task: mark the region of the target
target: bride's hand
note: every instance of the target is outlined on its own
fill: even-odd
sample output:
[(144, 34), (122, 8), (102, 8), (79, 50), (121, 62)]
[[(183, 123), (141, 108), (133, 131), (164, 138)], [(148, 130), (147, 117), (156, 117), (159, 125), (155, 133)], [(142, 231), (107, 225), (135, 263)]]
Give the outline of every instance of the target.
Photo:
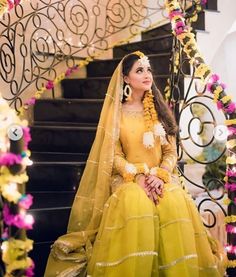
[(150, 192), (146, 182), (146, 176), (143, 174), (139, 174), (136, 178), (136, 182), (145, 192), (148, 197), (154, 202), (154, 200), (151, 192)]
[(159, 203), (158, 202), (158, 197), (163, 197), (164, 181), (159, 178), (153, 175), (150, 175), (146, 177), (146, 185), (148, 189), (148, 190), (152, 195), (154, 199), (155, 204)]

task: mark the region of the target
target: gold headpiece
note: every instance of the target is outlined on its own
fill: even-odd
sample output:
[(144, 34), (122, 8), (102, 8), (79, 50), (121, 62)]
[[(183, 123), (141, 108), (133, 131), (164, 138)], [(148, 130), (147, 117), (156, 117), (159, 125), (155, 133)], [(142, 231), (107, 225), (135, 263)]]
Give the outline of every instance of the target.
[(139, 62), (141, 66), (145, 66), (150, 67), (150, 63), (149, 59), (145, 54), (140, 51), (136, 51), (132, 53), (135, 54), (139, 56), (140, 57)]

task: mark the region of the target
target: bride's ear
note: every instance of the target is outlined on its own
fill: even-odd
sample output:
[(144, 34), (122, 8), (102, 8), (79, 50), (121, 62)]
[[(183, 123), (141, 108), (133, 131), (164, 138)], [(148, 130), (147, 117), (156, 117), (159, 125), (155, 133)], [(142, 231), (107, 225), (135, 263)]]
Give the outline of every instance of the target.
[(123, 79), (126, 84), (129, 84), (129, 77), (128, 76), (124, 76)]

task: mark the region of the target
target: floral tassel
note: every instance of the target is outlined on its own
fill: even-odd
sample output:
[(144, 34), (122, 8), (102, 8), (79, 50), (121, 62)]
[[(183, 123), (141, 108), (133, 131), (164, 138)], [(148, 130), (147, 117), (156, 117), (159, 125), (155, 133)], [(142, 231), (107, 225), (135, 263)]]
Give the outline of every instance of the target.
[(166, 137), (166, 132), (162, 124), (160, 123), (156, 123), (154, 126), (154, 134), (157, 138), (158, 135), (160, 138), (161, 145), (168, 144)]

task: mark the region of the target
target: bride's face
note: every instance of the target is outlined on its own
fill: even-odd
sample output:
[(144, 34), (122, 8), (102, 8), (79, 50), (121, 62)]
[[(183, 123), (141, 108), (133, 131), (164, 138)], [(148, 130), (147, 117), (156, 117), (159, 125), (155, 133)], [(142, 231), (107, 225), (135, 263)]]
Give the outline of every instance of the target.
[(153, 82), (153, 78), (152, 71), (150, 67), (151, 66), (141, 64), (139, 60), (137, 60), (133, 65), (128, 75), (129, 76), (124, 76), (124, 81), (131, 86), (133, 93), (141, 91), (142, 92), (149, 90), (150, 90)]

